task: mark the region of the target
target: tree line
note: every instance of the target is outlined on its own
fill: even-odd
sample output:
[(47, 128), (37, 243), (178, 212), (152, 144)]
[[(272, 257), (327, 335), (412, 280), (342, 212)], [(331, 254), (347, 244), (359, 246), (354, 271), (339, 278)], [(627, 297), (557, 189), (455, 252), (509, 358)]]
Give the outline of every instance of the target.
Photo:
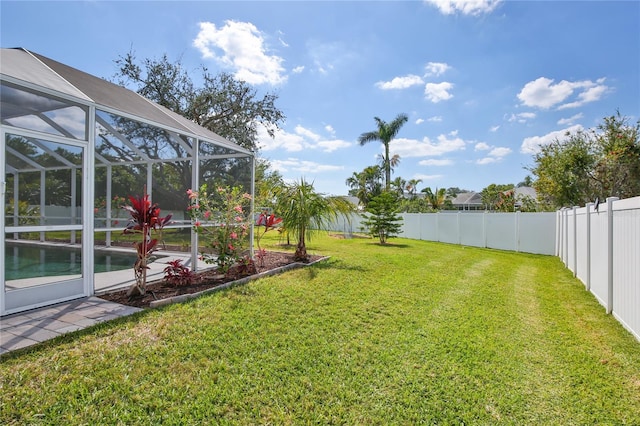
[[(523, 210), (552, 210), (566, 206), (582, 205), (597, 198), (602, 200), (610, 196), (625, 198), (640, 195), (640, 121), (634, 125), (618, 111), (614, 115), (607, 117), (594, 129), (567, 134), (540, 148), (540, 152), (534, 155), (532, 166), (526, 168), (532, 175), (516, 185), (492, 183), (480, 192), (485, 209), (511, 211), (516, 204)], [(139, 60), (130, 52), (116, 61), (119, 67), (117, 82), (166, 107), (245, 148), (257, 152), (258, 126), (264, 126), (272, 137), (286, 117), (276, 104), (279, 96), (275, 93), (260, 94), (247, 84), (226, 73), (211, 75), (204, 66), (201, 70), (202, 85), (198, 87), (179, 61), (171, 62), (166, 55), (158, 59)], [(362, 145), (377, 141), (383, 144), (383, 152), (379, 157), (379, 163), (355, 173), (345, 181), (350, 195), (358, 198), (361, 207), (366, 208), (370, 201), (385, 191), (395, 195), (399, 211), (413, 212), (430, 211), (452, 208), (451, 200), (466, 190), (458, 188), (418, 188), (422, 180), (391, 177), (402, 159), (397, 155), (391, 155), (389, 149), (390, 143), (409, 119), (403, 112), (389, 122), (375, 116), (376, 129), (361, 133), (357, 141)], [(256, 178), (258, 192), (268, 193), (266, 187), (282, 184), (282, 175), (271, 169), (267, 160), (259, 160)], [(537, 191), (537, 199), (517, 198), (513, 190), (516, 186), (532, 186)]]
[[(565, 206), (582, 205), (590, 201), (603, 200), (610, 196), (625, 198), (640, 195), (640, 121), (634, 123), (617, 111), (592, 129), (567, 134), (540, 148), (533, 158), (533, 165), (525, 168), (533, 175), (518, 184), (492, 184), (480, 191), (483, 207), (492, 210), (513, 211), (514, 205), (524, 211), (539, 210), (554, 210)], [(158, 59), (138, 60), (132, 51), (115, 60), (119, 70), (111, 81), (126, 87), (249, 150), (258, 152), (258, 127), (264, 126), (271, 137), (287, 117), (277, 105), (278, 95), (272, 92), (260, 95), (256, 89), (226, 73), (212, 74), (204, 67), (200, 68), (199, 85), (195, 82), (179, 60), (172, 63), (166, 55)], [(423, 212), (454, 208), (450, 201), (465, 190), (458, 188), (420, 188), (421, 179), (405, 179), (399, 176), (392, 177), (400, 163), (400, 156), (390, 154), (389, 146), (408, 119), (407, 114), (399, 114), (392, 121), (387, 122), (375, 116), (376, 129), (361, 133), (357, 141), (362, 145), (377, 141), (383, 144), (383, 153), (379, 156), (378, 163), (353, 173), (345, 182), (351, 195), (359, 200), (360, 207), (365, 209), (374, 198), (386, 191), (394, 195), (399, 212)], [(268, 188), (283, 184), (282, 176), (271, 168), (268, 160), (258, 159), (256, 174), (257, 195), (260, 204), (267, 204), (268, 200), (260, 197), (269, 193)], [(167, 163), (157, 175), (166, 181), (161, 184), (169, 189), (183, 187), (185, 182), (190, 182), (191, 174), (183, 163)], [(232, 159), (210, 161), (204, 169), (209, 174), (203, 179), (224, 178), (238, 179), (242, 165)], [(537, 200), (517, 198), (513, 189), (517, 186), (532, 186), (537, 192)], [(115, 186), (131, 187), (132, 180), (124, 173), (122, 186), (115, 175)], [(157, 135), (151, 135), (155, 142), (145, 150), (157, 149)], [(100, 153), (107, 158), (112, 154), (106, 152)]]

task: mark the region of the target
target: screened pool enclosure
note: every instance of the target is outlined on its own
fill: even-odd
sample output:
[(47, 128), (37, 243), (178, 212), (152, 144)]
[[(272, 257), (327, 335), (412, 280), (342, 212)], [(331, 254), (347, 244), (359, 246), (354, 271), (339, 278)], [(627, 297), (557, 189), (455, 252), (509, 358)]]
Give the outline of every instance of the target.
[[(174, 221), (164, 230), (163, 238), (183, 248), (192, 247), (184, 259), (197, 266), (197, 240), (186, 212), (188, 202), (187, 189), (200, 187), (202, 183), (243, 187), (246, 192), (253, 193), (254, 157), (253, 153), (129, 90), (24, 49), (0, 49), (1, 176), (2, 180), (1, 193), (5, 208), (0, 223), (4, 239), (0, 247), (1, 275), (0, 316), (95, 294), (98, 282), (114, 281), (116, 265), (132, 245), (121, 233), (129, 218), (121, 208), (130, 195), (141, 196), (146, 188), (152, 202), (159, 203), (162, 216), (171, 213)], [(134, 277), (132, 268), (118, 273), (126, 273), (130, 282)]]

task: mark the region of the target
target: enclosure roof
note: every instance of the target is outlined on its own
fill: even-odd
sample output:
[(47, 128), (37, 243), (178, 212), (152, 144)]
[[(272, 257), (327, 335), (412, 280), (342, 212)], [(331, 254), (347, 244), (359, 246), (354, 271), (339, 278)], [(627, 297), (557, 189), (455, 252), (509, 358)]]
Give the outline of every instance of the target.
[(250, 151), (183, 117), (158, 104), (153, 102), (130, 90), (23, 48), (1, 48), (0, 53), (0, 74), (76, 98), (82, 101), (93, 103), (98, 107), (107, 107), (164, 127), (168, 127), (189, 136), (194, 136), (199, 139), (208, 141), (244, 154), (251, 154)]

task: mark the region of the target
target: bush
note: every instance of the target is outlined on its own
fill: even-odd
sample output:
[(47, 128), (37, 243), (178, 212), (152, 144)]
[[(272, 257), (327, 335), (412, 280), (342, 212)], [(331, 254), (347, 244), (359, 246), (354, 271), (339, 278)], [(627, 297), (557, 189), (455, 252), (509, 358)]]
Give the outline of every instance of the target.
[(197, 275), (187, 267), (183, 265), (181, 259), (175, 259), (175, 260), (168, 262), (168, 266), (164, 270), (164, 280), (170, 284), (174, 286), (184, 286), (193, 284), (197, 279)]
[(401, 230), (401, 225), (402, 217), (397, 214), (398, 203), (396, 197), (389, 192), (383, 192), (371, 200), (367, 206), (365, 216), (363, 223), (368, 229), (370, 234), (374, 237), (378, 237), (381, 244), (385, 244), (389, 238), (397, 236)]

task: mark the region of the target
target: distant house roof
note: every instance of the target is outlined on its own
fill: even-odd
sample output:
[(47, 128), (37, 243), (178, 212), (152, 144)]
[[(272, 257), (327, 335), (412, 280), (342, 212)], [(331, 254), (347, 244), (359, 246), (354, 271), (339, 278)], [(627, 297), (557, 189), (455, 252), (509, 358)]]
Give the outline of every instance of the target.
[(480, 194), (472, 191), (473, 192), (469, 192), (459, 193), (455, 198), (451, 200), (453, 205), (456, 207), (461, 207), (465, 208), (472, 207), (476, 208), (478, 207), (482, 207), (483, 203)]
[(514, 195), (516, 198), (523, 197), (530, 197), (534, 200), (538, 199), (537, 198), (537, 193), (535, 189), (531, 187), (521, 186), (523, 187), (518, 187), (514, 188)]

